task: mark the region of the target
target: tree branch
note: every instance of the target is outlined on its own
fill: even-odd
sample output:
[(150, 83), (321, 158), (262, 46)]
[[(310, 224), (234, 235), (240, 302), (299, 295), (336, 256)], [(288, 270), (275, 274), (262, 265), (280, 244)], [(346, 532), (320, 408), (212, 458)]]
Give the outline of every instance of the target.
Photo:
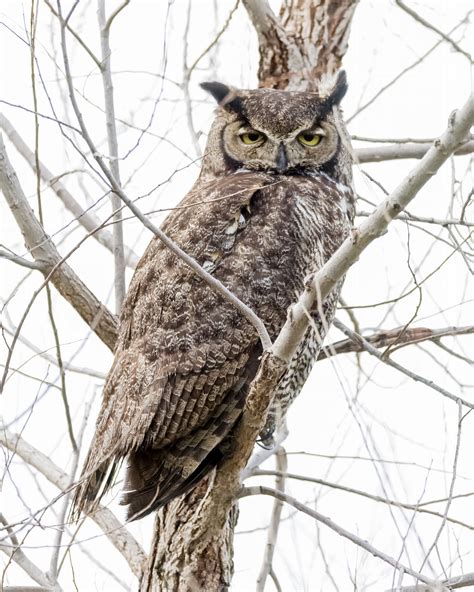
[[(396, 347), (391, 349), (391, 352), (402, 347), (427, 341), (433, 341), (448, 336), (465, 335), (474, 333), (474, 326), (467, 327), (448, 327), (440, 329), (432, 329), (424, 327), (411, 328), (399, 327), (394, 329), (378, 331), (369, 335), (364, 337), (365, 342), (370, 344), (377, 348), (385, 347), (396, 344)], [(346, 353), (361, 352), (366, 351), (363, 344), (357, 340), (349, 338), (325, 346), (320, 352), (318, 356), (318, 361), (336, 355)]]
[(396, 569), (403, 568), (407, 574), (411, 575), (420, 581), (430, 585), (435, 585), (436, 582), (402, 564), (398, 561), (381, 551), (372, 546), (371, 544), (351, 533), (342, 527), (336, 524), (329, 518), (312, 509), (285, 493), (263, 486), (244, 487), (241, 492), (240, 497), (244, 497), (250, 495), (266, 495), (271, 496), (286, 503), (324, 524), (339, 535), (349, 540), (374, 556), (379, 558), (391, 565)]
[[(323, 479), (290, 473), (286, 473), (280, 470), (273, 470), (257, 469), (252, 471), (251, 476), (280, 476), (292, 479), (316, 484), (335, 489), (370, 499), (374, 501), (397, 507), (402, 508), (416, 512), (425, 513), (444, 519), (444, 515), (438, 512), (426, 509), (417, 504), (411, 504), (405, 503), (379, 496), (354, 488), (327, 481)], [(459, 525), (470, 530), (474, 530), (474, 526), (446, 516), (446, 520)]]
[(42, 273), (46, 278), (52, 272), (51, 281), (59, 292), (75, 309), (83, 319), (95, 332), (104, 343), (113, 349), (117, 333), (117, 320), (77, 276), (70, 266), (63, 262), (60, 254), (31, 209), (13, 168), (8, 158), (3, 141), (0, 134), (0, 188), (21, 231), (28, 249), (36, 262), (44, 266)]
[(20, 256), (10, 252), (4, 249), (0, 248), (0, 258), (6, 259), (16, 264), (29, 269), (41, 271), (45, 270), (45, 266), (42, 262), (30, 261)]
[[(129, 532), (125, 529), (112, 512), (103, 506), (99, 506), (98, 510), (88, 516), (98, 525), (112, 544), (121, 554), (127, 562), (132, 572), (137, 578), (141, 577), (146, 559), (146, 555), (140, 545)], [(46, 456), (28, 443), (18, 435), (11, 432), (4, 427), (0, 428), (0, 442), (8, 449), (21, 458), (62, 491), (66, 490), (70, 484), (70, 477), (65, 473)]]
[(440, 585), (447, 589), (452, 590), (474, 585), (474, 572), (469, 573), (458, 576), (454, 576), (441, 582), (433, 587), (429, 587), (420, 585), (399, 587), (386, 591), (389, 592), (440, 592), (443, 590)]
[[(106, 126), (110, 168), (117, 185), (121, 187), (120, 170), (118, 156), (118, 140), (116, 126), (114, 92), (111, 69), (111, 52), (109, 40), (110, 27), (113, 20), (121, 10), (127, 6), (129, 0), (125, 1), (106, 22), (105, 7), (105, 0), (98, 0), (98, 15), (100, 30), (101, 54), (102, 59), (101, 66), (101, 72), (103, 85)], [(113, 242), (114, 264), (115, 312), (119, 315), (126, 291), (125, 280), (125, 269), (124, 244), (121, 201), (118, 195), (112, 192), (110, 197), (113, 215)]]
[[(377, 146), (365, 148), (359, 148), (354, 151), (359, 163), (380, 162), (388, 160), (413, 159), (421, 159), (428, 151), (433, 144), (427, 143), (407, 143), (405, 144), (397, 144), (385, 146)], [(466, 155), (474, 152), (474, 141), (468, 141), (454, 151), (454, 155)]]
[(439, 386), (431, 380), (429, 380), (411, 371), (392, 360), (374, 347), (361, 336), (347, 327), (337, 319), (335, 319), (332, 324), (339, 329), (352, 340), (358, 343), (364, 350), (378, 358), (382, 362), (394, 368), (417, 382), (419, 382), (440, 393), (444, 396), (471, 409), (474, 409), (474, 404), (467, 401), (458, 396), (453, 394)]
[[(281, 517), (283, 506), (282, 500), (275, 499), (270, 523), (267, 535), (267, 539), (263, 563), (257, 581), (256, 592), (264, 592), (266, 580), (272, 571), (272, 564)], [(277, 467), (275, 483), (276, 490), (285, 494), (285, 483), (287, 467), (287, 458), (284, 448), (279, 448), (276, 454), (276, 461)]]
[[(76, 219), (100, 244), (113, 253), (113, 239), (112, 234), (105, 229), (100, 227), (102, 223), (98, 217), (91, 211), (85, 211), (80, 204), (69, 191), (59, 178), (52, 173), (41, 161), (39, 164), (39, 171), (41, 179), (49, 185), (62, 202), (66, 209), (70, 211)], [(34, 152), (27, 145), (7, 118), (2, 114), (0, 114), (0, 127), (5, 133), (16, 149), (24, 158), (34, 172), (36, 168)], [(134, 269), (138, 263), (139, 257), (131, 248), (125, 246), (125, 255), (126, 263), (130, 268)]]

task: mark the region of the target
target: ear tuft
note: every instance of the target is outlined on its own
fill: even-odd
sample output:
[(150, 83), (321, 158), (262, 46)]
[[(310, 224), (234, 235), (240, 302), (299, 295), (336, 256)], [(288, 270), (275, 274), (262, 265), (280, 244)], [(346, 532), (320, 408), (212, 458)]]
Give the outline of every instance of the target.
[(335, 84), (327, 100), (328, 100), (331, 106), (338, 105), (346, 94), (348, 88), (346, 71), (342, 70), (338, 74)]
[(201, 88), (210, 93), (219, 105), (221, 107), (229, 111), (232, 111), (240, 114), (242, 111), (242, 102), (240, 98), (232, 88), (220, 82), (205, 82), (200, 84)]
[(213, 97), (219, 104), (222, 103), (227, 96), (232, 94), (231, 89), (226, 85), (222, 83), (213, 81), (215, 82), (204, 82), (200, 84), (201, 88), (206, 91), (210, 93)]

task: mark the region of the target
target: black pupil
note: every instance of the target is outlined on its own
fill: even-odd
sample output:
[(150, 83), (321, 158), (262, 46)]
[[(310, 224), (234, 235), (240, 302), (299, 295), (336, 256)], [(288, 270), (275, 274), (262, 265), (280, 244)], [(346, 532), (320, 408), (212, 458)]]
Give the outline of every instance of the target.
[(305, 133), (303, 136), (305, 140), (305, 141), (310, 142), (314, 139), (314, 134), (309, 133)]
[(248, 133), (248, 137), (250, 141), (254, 142), (258, 140), (260, 136), (261, 135), (255, 132), (250, 132), (252, 133)]

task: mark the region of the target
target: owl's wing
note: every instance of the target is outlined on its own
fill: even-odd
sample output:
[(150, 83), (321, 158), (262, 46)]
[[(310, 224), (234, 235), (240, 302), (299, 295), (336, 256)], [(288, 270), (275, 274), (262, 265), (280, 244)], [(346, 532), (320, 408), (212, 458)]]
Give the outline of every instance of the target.
[[(118, 344), (114, 362), (108, 377), (94, 437), (76, 493), (74, 505), (76, 515), (82, 510), (91, 510), (109, 488), (124, 457), (129, 456), (126, 504), (137, 500), (131, 512), (135, 517), (139, 508), (159, 505), (191, 484), (206, 467), (206, 460), (230, 431), (242, 412), (247, 387), (255, 372), (260, 349), (255, 331), (234, 306), (212, 291), (196, 274), (157, 239), (153, 239), (137, 267), (122, 312)], [(265, 175), (240, 175), (227, 182), (213, 183), (191, 192), (168, 218), (163, 227), (168, 236), (203, 265), (209, 262), (226, 268), (227, 278), (235, 263), (232, 259), (232, 248), (245, 224), (245, 215), (250, 211), (252, 195), (269, 182)]]

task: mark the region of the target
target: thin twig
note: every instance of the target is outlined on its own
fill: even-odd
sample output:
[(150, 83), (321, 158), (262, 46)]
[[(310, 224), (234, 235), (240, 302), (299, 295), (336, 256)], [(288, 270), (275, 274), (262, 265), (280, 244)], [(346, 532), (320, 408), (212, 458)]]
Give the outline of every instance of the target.
[[(118, 186), (121, 187), (120, 172), (118, 154), (118, 140), (116, 124), (113, 81), (111, 70), (111, 52), (109, 38), (110, 26), (114, 18), (130, 1), (126, 0), (106, 22), (105, 9), (105, 0), (98, 0), (98, 17), (100, 29), (101, 53), (102, 57), (101, 72), (103, 85), (106, 125), (110, 167), (111, 172)], [(126, 290), (125, 281), (125, 267), (124, 244), (121, 201), (119, 196), (112, 192), (110, 196), (113, 213), (114, 265), (115, 309), (116, 315), (120, 313)]]
[[(443, 43), (443, 39), (441, 39), (418, 59), (410, 65), (406, 67), (389, 82), (386, 84), (378, 91), (351, 116), (346, 121), (346, 123), (350, 123), (353, 119), (375, 102), (379, 97), (399, 80), (407, 73), (424, 61), (433, 51)], [(466, 15), (458, 24), (449, 31), (449, 34), (453, 33), (462, 25), (468, 21), (470, 14), (474, 11), (470, 10)]]
[[(140, 578), (146, 559), (146, 555), (140, 545), (129, 531), (123, 527), (119, 521), (110, 510), (103, 506), (99, 506), (99, 509), (89, 516), (101, 529), (112, 544), (121, 554), (127, 562), (132, 572), (136, 577)], [(62, 491), (68, 488), (71, 478), (65, 473), (46, 456), (19, 436), (0, 426), (0, 442), (7, 448), (37, 470), (42, 475)]]
[(461, 402), (459, 400), (458, 405), (457, 436), (455, 450), (453, 463), (452, 476), (446, 505), (442, 522), (431, 545), (428, 550), (424, 559), (419, 569), (422, 570), (431, 553), (438, 543), (440, 537), (448, 519), (448, 514), (452, 503), (457, 473), (457, 469), (461, 440), (461, 432), (463, 417), (463, 412)]
[[(257, 592), (264, 592), (267, 577), (272, 573), (273, 569), (272, 563), (276, 544), (283, 506), (282, 500), (275, 499), (270, 523), (267, 534), (267, 538), (263, 562), (257, 581), (256, 588)], [(276, 463), (277, 469), (276, 473), (275, 486), (276, 490), (285, 493), (285, 480), (287, 468), (287, 460), (286, 453), (283, 447), (280, 447), (276, 453)]]
[(104, 26), (104, 30), (108, 33), (109, 30), (114, 20), (118, 15), (130, 2), (130, 0), (124, 0), (124, 2), (115, 9), (108, 18), (107, 21)]
[(405, 4), (402, 0), (395, 0), (395, 3), (414, 19), (422, 25), (438, 34), (444, 40), (450, 44), (455, 50), (465, 56), (470, 62), (472, 65), (473, 61), (472, 56), (462, 48), (453, 39), (422, 17), (416, 12)]
[(266, 495), (271, 496), (284, 502), (324, 524), (341, 536), (347, 539), (376, 557), (391, 565), (397, 569), (403, 567), (407, 573), (418, 579), (418, 580), (427, 584), (434, 585), (434, 581), (402, 564), (383, 552), (375, 548), (368, 542), (358, 537), (335, 523), (329, 518), (310, 508), (289, 495), (267, 487), (261, 486), (244, 487), (239, 494), (240, 498), (252, 495)]
[(377, 358), (382, 362), (392, 367), (416, 381), (421, 383), (438, 392), (457, 403), (460, 402), (465, 406), (471, 409), (474, 409), (474, 404), (467, 401), (458, 396), (453, 394), (439, 386), (433, 381), (425, 378), (411, 371), (395, 362), (371, 345), (368, 341), (345, 325), (337, 319), (335, 319), (332, 324), (339, 329), (352, 340), (356, 342), (366, 351)]
[[(100, 220), (93, 212), (85, 210), (62, 182), (59, 175), (55, 175), (39, 160), (39, 172), (42, 180), (49, 185), (54, 192), (59, 198), (65, 207), (74, 215), (76, 220), (89, 232), (93, 232), (93, 237), (101, 244), (111, 252), (113, 252), (113, 237), (107, 230), (100, 228), (101, 224)], [(4, 115), (0, 113), (0, 127), (5, 133), (16, 149), (23, 157), (32, 169), (36, 170), (35, 156), (27, 144), (18, 133), (11, 123)], [(125, 247), (125, 252), (126, 264), (133, 269), (136, 267), (139, 259), (138, 255), (129, 247)]]
[[(73, 35), (76, 40), (83, 48), (94, 62), (100, 71), (101, 68), (101, 63), (99, 59), (95, 55), (92, 51), (85, 43), (81, 36), (72, 29), (68, 23), (66, 24), (68, 31)], [(52, 13), (55, 17), (59, 18), (58, 14), (48, 0), (42, 0), (48, 7)]]
[[(420, 506), (439, 502), (440, 500), (426, 502), (423, 504), (411, 504), (405, 503), (379, 496), (354, 488), (342, 485), (322, 479), (291, 473), (284, 473), (280, 470), (275, 470), (257, 469), (252, 472), (251, 476), (279, 476), (324, 486), (367, 498), (377, 502), (417, 512), (429, 514), (444, 519), (446, 515), (420, 507)], [(470, 530), (474, 530), (474, 526), (450, 517), (446, 517), (446, 520), (466, 528)]]

